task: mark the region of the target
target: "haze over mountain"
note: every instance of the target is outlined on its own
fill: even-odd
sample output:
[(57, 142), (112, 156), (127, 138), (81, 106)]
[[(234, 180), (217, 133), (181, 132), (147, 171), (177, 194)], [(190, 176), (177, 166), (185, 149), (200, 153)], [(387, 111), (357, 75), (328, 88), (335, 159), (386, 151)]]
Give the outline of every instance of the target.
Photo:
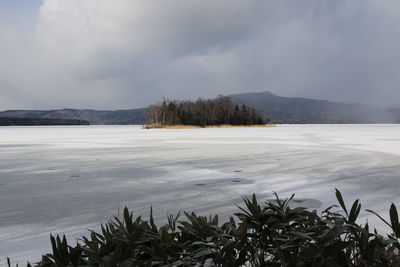
[[(252, 106), (260, 111), (274, 123), (278, 123), (282, 124), (289, 123), (308, 123), (312, 124), (341, 123), (396, 123), (400, 122), (400, 109), (391, 109), (376, 107), (371, 105), (358, 103), (348, 104), (323, 100), (293, 97), (284, 97), (278, 96), (270, 92), (263, 92), (259, 93), (250, 93), (230, 95), (234, 103)], [(146, 121), (146, 108), (139, 109), (117, 110), (113, 111), (81, 109), (33, 110), (12, 110), (0, 112), (0, 117), (35, 118), (64, 119), (76, 119), (85, 120), (92, 124), (119, 124), (123, 125), (128, 124), (144, 124)]]
[(323, 100), (318, 100), (306, 98), (292, 97), (284, 97), (278, 96), (270, 92), (263, 92), (259, 93), (250, 93), (230, 95), (236, 103), (249, 105), (261, 111), (275, 123), (310, 123), (315, 124), (338, 123), (398, 123), (400, 116), (400, 109), (393, 109), (376, 107), (371, 105), (356, 103), (348, 104)]

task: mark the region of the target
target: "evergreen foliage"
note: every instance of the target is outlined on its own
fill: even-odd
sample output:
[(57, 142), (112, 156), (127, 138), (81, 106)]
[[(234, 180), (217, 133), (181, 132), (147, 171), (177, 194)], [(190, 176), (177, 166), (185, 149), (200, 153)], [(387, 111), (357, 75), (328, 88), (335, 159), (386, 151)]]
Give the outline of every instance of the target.
[(150, 123), (161, 126), (170, 125), (190, 125), (201, 126), (222, 125), (226, 124), (233, 125), (261, 125), (266, 123), (261, 113), (249, 106), (245, 105), (234, 105), (229, 97), (219, 96), (218, 98), (206, 100), (200, 99), (194, 102), (190, 101), (172, 101), (164, 99), (161, 103), (149, 106), (147, 110), (148, 116)]
[[(292, 208), (290, 204), (294, 196), (284, 200), (276, 196), (276, 200), (260, 204), (254, 194), (252, 198), (244, 198), (244, 207), (239, 207), (240, 211), (230, 218), (227, 222), (220, 224), (218, 216), (203, 217), (193, 213), (184, 213), (186, 219), (180, 220), (180, 213), (176, 216), (169, 215), (167, 224), (159, 228), (155, 225), (152, 210), (148, 221), (139, 216), (135, 218), (127, 208), (124, 209), (123, 218), (116, 217), (101, 227), (101, 232), (91, 231), (90, 237), (82, 237), (81, 241), (74, 246), (69, 245), (65, 237), (51, 236), (52, 253), (43, 256), (41, 261), (36, 266), (48, 267), (63, 266), (250, 266), (258, 267), (273, 266), (400, 266), (400, 225), (396, 207), (393, 203), (390, 208), (390, 223), (378, 215), (390, 228), (390, 233), (385, 236), (370, 230), (368, 223), (361, 225), (356, 222), (361, 210), (361, 203), (357, 200), (348, 208), (340, 192), (336, 189), (336, 196), (340, 206), (332, 206), (319, 213), (300, 207)], [(11, 266), (9, 259), (7, 266)]]

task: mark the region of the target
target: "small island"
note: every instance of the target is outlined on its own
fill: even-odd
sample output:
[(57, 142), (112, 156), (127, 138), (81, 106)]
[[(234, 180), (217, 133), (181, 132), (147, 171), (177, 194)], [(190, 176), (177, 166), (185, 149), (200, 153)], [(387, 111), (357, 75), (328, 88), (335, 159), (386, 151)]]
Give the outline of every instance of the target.
[(169, 100), (165, 99), (160, 103), (154, 105), (150, 105), (147, 110), (147, 115), (149, 124), (144, 127), (148, 129), (155, 128), (181, 128), (214, 127), (240, 127), (245, 126), (266, 127), (269, 120), (264, 118), (261, 112), (247, 105), (243, 105), (233, 104), (231, 97), (220, 96), (215, 99), (199, 99), (196, 101), (187, 101)]

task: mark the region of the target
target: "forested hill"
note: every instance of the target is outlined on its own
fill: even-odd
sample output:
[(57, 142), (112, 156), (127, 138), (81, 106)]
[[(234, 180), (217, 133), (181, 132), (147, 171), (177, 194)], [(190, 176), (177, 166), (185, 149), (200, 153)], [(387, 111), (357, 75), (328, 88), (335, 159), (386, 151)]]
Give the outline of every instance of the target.
[(355, 104), (347, 104), (334, 102), (323, 100), (317, 100), (304, 98), (288, 97), (281, 97), (269, 92), (262, 92), (258, 93), (251, 93), (230, 95), (234, 103), (241, 104), (245, 104), (254, 107), (262, 112), (274, 123), (301, 123), (319, 124), (336, 123), (400, 123), (400, 109), (386, 109), (375, 107), (370, 105), (354, 103)]
[(76, 119), (88, 121), (91, 124), (119, 125), (134, 124), (143, 124), (145, 121), (145, 109), (118, 110), (112, 111), (103, 110), (75, 109), (60, 109), (58, 110), (12, 110), (0, 112), (0, 117), (27, 118), (35, 118), (58, 119)]
[(0, 117), (0, 126), (46, 126), (67, 125), (89, 125), (89, 122), (83, 120), (69, 119), (57, 119), (35, 118), (8, 118)]
[[(283, 97), (267, 92), (257, 93), (236, 94), (230, 96), (235, 104), (243, 104), (261, 111), (265, 117), (271, 119), (271, 123), (320, 123), (320, 124), (333, 123), (400, 123), (400, 109), (396, 108), (390, 109), (385, 109), (363, 104), (347, 104), (328, 101), (303, 98), (289, 97)], [(47, 110), (13, 110), (0, 112), (0, 117), (66, 119), (76, 119), (85, 120), (92, 124), (113, 124), (117, 125), (134, 124), (144, 124), (146, 121), (146, 109), (140, 109), (121, 110), (111, 111), (104, 110), (72, 109)]]

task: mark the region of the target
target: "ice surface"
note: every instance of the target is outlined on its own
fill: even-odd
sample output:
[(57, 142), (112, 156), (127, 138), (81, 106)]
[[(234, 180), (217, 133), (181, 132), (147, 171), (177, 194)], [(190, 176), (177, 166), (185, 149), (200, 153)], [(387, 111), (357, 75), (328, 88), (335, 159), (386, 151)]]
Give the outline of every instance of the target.
[[(334, 188), (339, 187), (348, 203), (358, 196), (364, 206), (374, 210), (385, 216), (391, 202), (400, 203), (400, 125), (281, 125), (275, 128), (264, 128), (188, 129), (183, 130), (159, 129), (145, 130), (138, 126), (27, 127), (1, 127), (0, 133), (0, 264), (6, 255), (21, 262), (38, 260), (41, 254), (50, 251), (48, 233), (66, 233), (71, 241), (88, 229), (96, 229), (126, 205), (137, 214), (147, 215), (151, 205), (160, 224), (168, 213), (175, 213), (181, 210), (194, 210), (202, 214), (217, 213), (227, 216), (236, 210), (235, 204), (241, 204), (241, 196), (256, 193), (263, 199), (271, 199), (274, 190), (283, 197), (295, 193), (298, 202), (312, 208), (326, 207), (334, 203)], [(373, 224), (377, 222), (374, 217), (365, 213)]]

